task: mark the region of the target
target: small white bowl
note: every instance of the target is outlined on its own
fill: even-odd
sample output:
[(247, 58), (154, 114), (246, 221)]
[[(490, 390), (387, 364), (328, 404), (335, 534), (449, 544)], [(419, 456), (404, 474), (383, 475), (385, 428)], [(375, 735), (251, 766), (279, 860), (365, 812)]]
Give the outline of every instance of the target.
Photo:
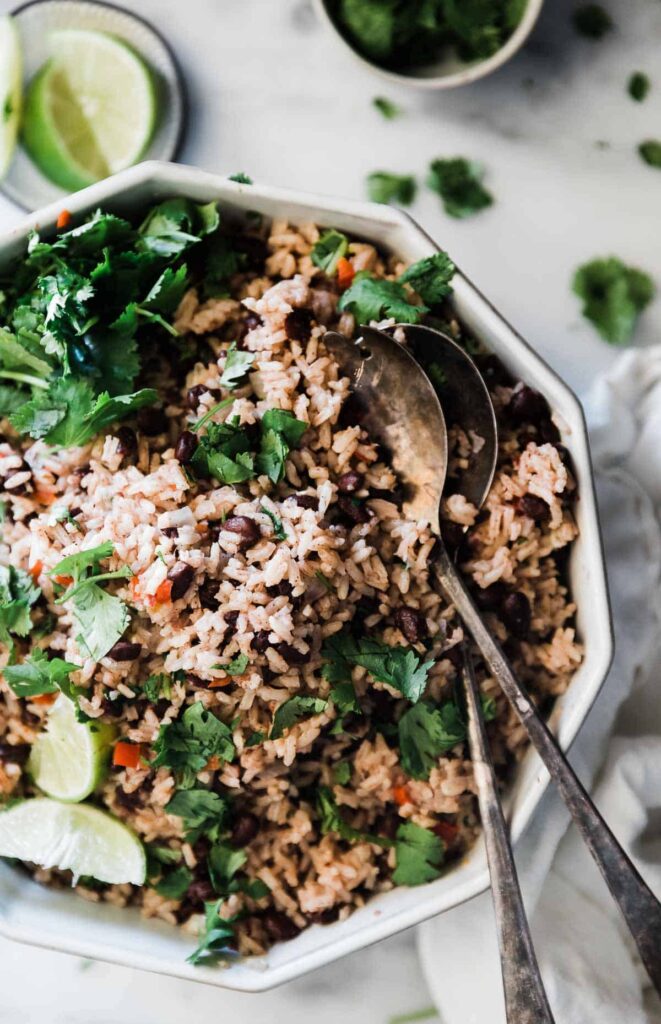
[(492, 73), (508, 62), (522, 46), (530, 34), (540, 14), (544, 0), (529, 0), (520, 22), (506, 43), (491, 57), (465, 63), (451, 53), (433, 64), (412, 68), (407, 72), (392, 71), (365, 57), (354, 47), (342, 33), (330, 13), (328, 0), (312, 0), (322, 21), (341, 43), (359, 62), (390, 82), (429, 90), (454, 88), (472, 83)]
[[(468, 900), (488, 888), (489, 878), (483, 842), (478, 842), (453, 868), (434, 882), (415, 888), (399, 887), (375, 897), (344, 921), (308, 928), (292, 941), (277, 944), (263, 957), (236, 962), (227, 967), (192, 966), (186, 962), (196, 938), (163, 922), (141, 919), (135, 911), (82, 900), (71, 893), (38, 885), (27, 874), (0, 860), (0, 935), (30, 944), (240, 991), (263, 991), (401, 931)], [(566, 384), (549, 368), (459, 270), (453, 280), (452, 308), (458, 319), (500, 359), (515, 378), (523, 380), (546, 395), (574, 465), (580, 497), (575, 510), (580, 535), (572, 547), (569, 570), (573, 598), (577, 605), (577, 628), (584, 647), (584, 658), (565, 693), (556, 701), (549, 723), (564, 751), (571, 745), (605, 679), (613, 649), (608, 597), (586, 427), (581, 406)], [(172, 196), (185, 196), (198, 202), (219, 201), (228, 218), (245, 216), (247, 212), (334, 227), (415, 261), (438, 251), (438, 247), (406, 213), (388, 205), (338, 199), (260, 185), (248, 186), (195, 168), (149, 161), (120, 173), (31, 215), (25, 222), (0, 238), (0, 268), (24, 251), (30, 230), (51, 233), (63, 205), (77, 219), (100, 207), (139, 216), (146, 206)], [(547, 788), (549, 777), (536, 753), (530, 747), (514, 772), (507, 803), (512, 839), (519, 840)]]

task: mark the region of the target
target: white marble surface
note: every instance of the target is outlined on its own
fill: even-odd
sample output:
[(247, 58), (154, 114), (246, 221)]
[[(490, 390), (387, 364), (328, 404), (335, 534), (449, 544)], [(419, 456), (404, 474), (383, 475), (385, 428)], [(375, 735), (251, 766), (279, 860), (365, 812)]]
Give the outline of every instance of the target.
[[(387, 85), (354, 62), (318, 24), (307, 0), (133, 0), (126, 5), (155, 22), (177, 51), (190, 87), (191, 115), (182, 160), (224, 172), (245, 171), (257, 180), (353, 197), (363, 196), (364, 176), (375, 168), (423, 174), (431, 158), (462, 154), (485, 162), (496, 205), (468, 222), (446, 218), (436, 197), (422, 189), (412, 212), (525, 337), (581, 394), (616, 355), (581, 317), (569, 285), (573, 268), (592, 256), (614, 254), (649, 271), (661, 289), (661, 172), (643, 165), (634, 148), (645, 137), (661, 137), (661, 72), (657, 53), (661, 36), (661, 5), (650, 0), (605, 0), (618, 26), (610, 37), (596, 44), (576, 37), (569, 23), (572, 0), (550, 0), (527, 47), (508, 67), (485, 81), (455, 92), (424, 95)], [(430, 1001), (416, 963), (411, 935), (384, 944), (267, 996), (234, 995), (103, 965), (85, 965), (75, 959), (0, 942), (0, 1024), (116, 1024), (180, 1024), (181, 1020), (219, 1016), (251, 1024), (284, 1020), (384, 1024), (392, 1014), (418, 1009)], [(661, 298), (643, 316), (634, 343), (645, 347), (661, 337)], [(637, 68), (657, 78), (647, 102), (635, 105), (626, 94), (626, 78)], [(387, 123), (369, 105), (374, 95), (386, 95), (404, 107), (404, 117)], [(0, 196), (0, 231), (17, 222), (22, 214)], [(0, 0), (0, 12), (9, 11), (14, 3)]]

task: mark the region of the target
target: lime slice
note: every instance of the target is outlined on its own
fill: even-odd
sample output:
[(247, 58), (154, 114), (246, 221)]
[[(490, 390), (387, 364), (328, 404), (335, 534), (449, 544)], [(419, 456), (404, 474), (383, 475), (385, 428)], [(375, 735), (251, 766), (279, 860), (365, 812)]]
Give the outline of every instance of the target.
[(35, 798), (23, 801), (0, 814), (0, 857), (8, 857), (30, 862), (45, 868), (55, 868), (72, 871), (75, 877), (90, 876), (100, 881), (112, 884), (130, 883), (136, 885), (144, 884), (146, 869), (145, 851), (138, 837), (124, 825), (106, 813), (92, 806), (67, 804), (48, 798)]
[(0, 16), (0, 178), (4, 175), (9, 165), (15, 146), (20, 118), (22, 99), (22, 56), (20, 44), (14, 21), (9, 15)]
[(26, 98), (23, 128), (23, 141), (32, 158), (44, 174), (56, 184), (68, 190), (81, 188), (137, 162), (150, 141), (155, 124), (156, 106), (152, 76), (144, 62), (124, 43), (112, 36), (101, 32), (74, 29), (55, 32), (51, 37), (53, 55), (30, 84)]
[(112, 726), (97, 722), (81, 723), (76, 720), (73, 702), (64, 695), (60, 695), (49, 713), (46, 730), (39, 734), (33, 746), (28, 764), (28, 770), (37, 786), (48, 795), (67, 802), (81, 802), (95, 790), (104, 777), (108, 763), (110, 748), (117, 732)]

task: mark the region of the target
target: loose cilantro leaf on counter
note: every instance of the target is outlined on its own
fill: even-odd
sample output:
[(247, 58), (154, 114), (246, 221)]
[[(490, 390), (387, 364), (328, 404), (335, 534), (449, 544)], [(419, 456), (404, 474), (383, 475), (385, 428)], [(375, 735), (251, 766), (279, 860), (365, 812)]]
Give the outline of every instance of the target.
[(400, 107), (385, 97), (375, 97), (372, 101), (373, 106), (386, 120), (391, 120), (401, 115), (402, 111)]
[(441, 251), (418, 261), (410, 266), (401, 274), (399, 279), (401, 283), (410, 285), (426, 304), (431, 306), (440, 302), (452, 292), (451, 281), (455, 272), (455, 266), (446, 252)]
[(194, 878), (192, 871), (183, 864), (163, 876), (156, 884), (154, 888), (163, 898), (171, 900), (181, 900), (185, 895)]
[(427, 180), (427, 186), (441, 197), (445, 211), (454, 218), (461, 219), (468, 217), (493, 204), (493, 197), (482, 185), (483, 170), (480, 165), (464, 158), (459, 157), (448, 159), (437, 159), (431, 163)]
[(221, 377), (219, 382), (221, 387), (232, 390), (236, 387), (238, 383), (247, 373), (255, 358), (255, 354), (237, 350), (236, 342), (232, 342), (227, 353)]
[(650, 89), (651, 84), (648, 76), (642, 72), (634, 72), (629, 78), (627, 86), (627, 90), (632, 99), (638, 102), (644, 101)]
[(643, 271), (626, 265), (616, 257), (596, 259), (585, 264), (576, 271), (573, 281), (573, 291), (583, 302), (582, 314), (594, 324), (600, 335), (611, 344), (623, 345), (631, 338), (640, 314), (652, 299), (655, 290), (651, 278)]
[(408, 822), (399, 826), (396, 836), (396, 868), (392, 876), (393, 882), (397, 885), (414, 886), (431, 882), (440, 876), (440, 867), (443, 861), (445, 849), (441, 839), (433, 832), (419, 826), (412, 822)]
[(410, 175), (400, 175), (383, 171), (376, 171), (367, 176), (367, 188), (368, 196), (371, 201), (384, 204), (397, 203), (404, 205), (409, 205), (413, 202), (416, 192), (416, 185), (415, 178)]
[(452, 700), (436, 707), (426, 702), (420, 702), (406, 711), (399, 721), (398, 728), (401, 766), (408, 776), (414, 779), (428, 779), (431, 770), (436, 764), (440, 756), (465, 740), (466, 734), (466, 726), (459, 709)]
[(295, 696), (280, 704), (274, 714), (272, 725), (269, 735), (269, 739), (276, 739), (282, 736), (285, 731), (303, 718), (322, 713), (328, 705), (325, 699), (303, 696)]
[(417, 702), (424, 692), (433, 661), (423, 662), (413, 649), (400, 646), (390, 646), (382, 641), (370, 638), (356, 639), (344, 632), (328, 637), (322, 649), (322, 655), (328, 660), (323, 670), (323, 676), (333, 683), (350, 680), (352, 666), (358, 665), (366, 669), (376, 681), (383, 682), (395, 688), (413, 703)]
[(57, 692), (65, 687), (69, 680), (69, 675), (81, 667), (57, 657), (49, 659), (44, 651), (39, 648), (34, 648), (30, 655), (20, 664), (6, 666), (3, 671), (4, 677), (12, 690), (17, 697), (26, 697)]
[(236, 951), (230, 947), (229, 943), (234, 938), (234, 924), (238, 918), (224, 919), (220, 917), (220, 909), (224, 899), (205, 903), (205, 924), (198, 947), (186, 960), (193, 965), (210, 964), (222, 959), (236, 955)]
[(348, 247), (348, 239), (343, 233), (331, 228), (323, 233), (313, 247), (311, 255), (312, 262), (326, 273), (329, 277), (335, 274), (339, 260), (346, 255)]
[(342, 295), (338, 303), (338, 310), (351, 312), (360, 324), (366, 324), (370, 322), (392, 317), (399, 322), (418, 323), (424, 313), (429, 312), (426, 306), (411, 305), (408, 301), (407, 294), (401, 282), (375, 278), (368, 271), (361, 271), (355, 275), (351, 285)]
[(194, 844), (203, 834), (213, 842), (217, 842), (225, 825), (228, 809), (227, 801), (214, 791), (200, 788), (177, 791), (165, 808), (166, 813), (181, 817), (187, 841)]
[(229, 176), (229, 180), (236, 182), (240, 184), (246, 184), (251, 185), (254, 183), (252, 178), (243, 172), (237, 172)]
[(595, 3), (585, 3), (576, 8), (572, 16), (572, 21), (575, 29), (582, 36), (595, 40), (600, 39), (615, 27), (609, 13), (602, 5)]
[(187, 707), (181, 718), (174, 722), (161, 726), (153, 748), (157, 756), (151, 762), (152, 769), (164, 766), (174, 771), (179, 787), (183, 789), (192, 789), (198, 773), (204, 769), (212, 757), (217, 757), (221, 760), (230, 762), (234, 759), (235, 751), (230, 728), (198, 702)]
[(278, 540), (287, 540), (287, 534), (284, 528), (281, 518), (275, 513), (268, 509), (265, 505), (261, 504), (259, 509), (268, 516), (272, 523), (274, 531), (274, 537)]
[(655, 168), (661, 168), (661, 140), (647, 140), (640, 144), (638, 148), (638, 152), (645, 163)]

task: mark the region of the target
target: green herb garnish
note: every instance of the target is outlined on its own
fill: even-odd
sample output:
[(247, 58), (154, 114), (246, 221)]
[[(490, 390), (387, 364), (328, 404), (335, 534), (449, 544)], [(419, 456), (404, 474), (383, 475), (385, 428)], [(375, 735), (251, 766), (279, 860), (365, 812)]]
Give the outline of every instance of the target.
[(203, 834), (213, 842), (217, 842), (225, 825), (228, 809), (227, 801), (214, 791), (201, 788), (177, 791), (165, 808), (166, 813), (181, 817), (187, 841), (194, 844)]
[(154, 887), (159, 894), (166, 899), (175, 900), (181, 900), (187, 892), (194, 878), (193, 874), (187, 866), (181, 865), (163, 876)]
[(403, 272), (399, 279), (401, 283), (408, 284), (422, 299), (427, 304), (431, 306), (444, 300), (452, 291), (451, 282), (455, 272), (455, 266), (446, 252), (442, 250), (414, 263)]
[(375, 97), (372, 101), (373, 106), (386, 120), (392, 120), (401, 115), (402, 111), (400, 107), (390, 100), (384, 97)]
[(346, 236), (337, 230), (331, 229), (323, 233), (313, 247), (311, 254), (312, 262), (326, 273), (329, 277), (335, 274), (339, 260), (346, 255), (348, 247), (348, 240)]
[(435, 833), (412, 822), (408, 822), (399, 826), (396, 835), (396, 868), (391, 879), (396, 885), (415, 886), (433, 881), (440, 876), (440, 867), (443, 861), (445, 849), (443, 842)]
[(280, 541), (287, 539), (287, 534), (284, 528), (282, 520), (277, 514), (273, 512), (263, 504), (260, 504), (260, 510), (267, 515), (273, 525), (274, 535), (275, 538)]
[(408, 175), (400, 175), (383, 171), (376, 171), (367, 176), (367, 190), (370, 201), (384, 204), (397, 203), (404, 205), (410, 205), (415, 198), (416, 188), (415, 177)]
[(205, 903), (205, 923), (198, 947), (186, 960), (193, 965), (209, 964), (236, 954), (229, 944), (234, 936), (234, 924), (238, 918), (224, 919), (220, 917), (220, 909), (224, 900), (215, 901)]
[(638, 145), (638, 151), (642, 159), (650, 166), (656, 168), (661, 168), (661, 140), (647, 140)]
[(583, 302), (583, 315), (592, 322), (602, 337), (612, 344), (621, 345), (629, 341), (634, 331), (639, 315), (652, 299), (655, 290), (651, 278), (643, 271), (626, 265), (616, 257), (597, 259), (583, 265), (576, 271), (573, 281), (573, 291)]
[(465, 740), (466, 734), (466, 726), (458, 707), (453, 701), (448, 701), (436, 707), (426, 702), (420, 702), (405, 712), (398, 723), (398, 729), (401, 764), (407, 775), (414, 779), (427, 779), (440, 756)]
[(649, 91), (651, 85), (649, 77), (644, 72), (634, 72), (629, 78), (627, 86), (627, 90), (632, 99), (638, 102), (642, 102), (646, 97)]
[(255, 358), (255, 354), (237, 350), (236, 342), (232, 342), (228, 350), (224, 365), (222, 374), (219, 382), (221, 386), (230, 390), (234, 389), (242, 378), (246, 375)]
[(193, 789), (197, 774), (205, 768), (212, 757), (217, 757), (222, 761), (230, 762), (234, 759), (235, 751), (230, 728), (203, 706), (199, 701), (187, 707), (181, 718), (174, 722), (161, 726), (153, 748), (157, 756), (151, 761), (152, 768), (164, 766), (174, 771), (180, 789)]
[(602, 5), (595, 3), (586, 3), (576, 8), (572, 16), (572, 21), (575, 29), (580, 35), (593, 40), (599, 40), (614, 28), (610, 13)]
[(269, 736), (271, 740), (281, 737), (285, 731), (292, 727), (298, 721), (309, 716), (320, 714), (327, 708), (327, 701), (323, 699), (305, 696), (294, 696), (280, 704), (274, 713), (273, 720)]
[(390, 685), (414, 703), (420, 699), (426, 687), (428, 674), (434, 662), (429, 661), (423, 662), (413, 649), (400, 646), (390, 646), (381, 641), (370, 638), (357, 639), (344, 632), (329, 637), (323, 645), (322, 654), (328, 661), (322, 670), (324, 677), (333, 683), (350, 681), (352, 666), (357, 665), (366, 669), (375, 680)]
[(351, 312), (361, 325), (391, 317), (400, 322), (417, 323), (428, 310), (425, 306), (417, 306), (409, 303), (406, 290), (400, 282), (376, 278), (366, 271), (360, 271), (355, 276), (351, 285), (342, 295), (338, 303), (338, 310)]
[(472, 215), (492, 205), (493, 197), (482, 185), (483, 171), (480, 165), (463, 158), (459, 157), (448, 159), (437, 159), (431, 163), (427, 180), (427, 186), (441, 197), (445, 211), (454, 218), (462, 219)]
[(0, 566), (0, 639), (13, 654), (14, 646), (13, 636), (24, 637), (30, 633), (32, 626), (30, 610), (41, 594), (41, 590), (34, 582), (29, 574), (13, 567)]
[(28, 657), (20, 664), (6, 666), (3, 671), (4, 678), (16, 696), (23, 698), (44, 694), (54, 693), (62, 689), (69, 681), (70, 674), (81, 667), (57, 657), (49, 659), (45, 652), (39, 648), (34, 648)]
[(250, 185), (254, 184), (253, 179), (243, 172), (237, 172), (229, 176), (229, 180), (242, 184), (246, 184)]

